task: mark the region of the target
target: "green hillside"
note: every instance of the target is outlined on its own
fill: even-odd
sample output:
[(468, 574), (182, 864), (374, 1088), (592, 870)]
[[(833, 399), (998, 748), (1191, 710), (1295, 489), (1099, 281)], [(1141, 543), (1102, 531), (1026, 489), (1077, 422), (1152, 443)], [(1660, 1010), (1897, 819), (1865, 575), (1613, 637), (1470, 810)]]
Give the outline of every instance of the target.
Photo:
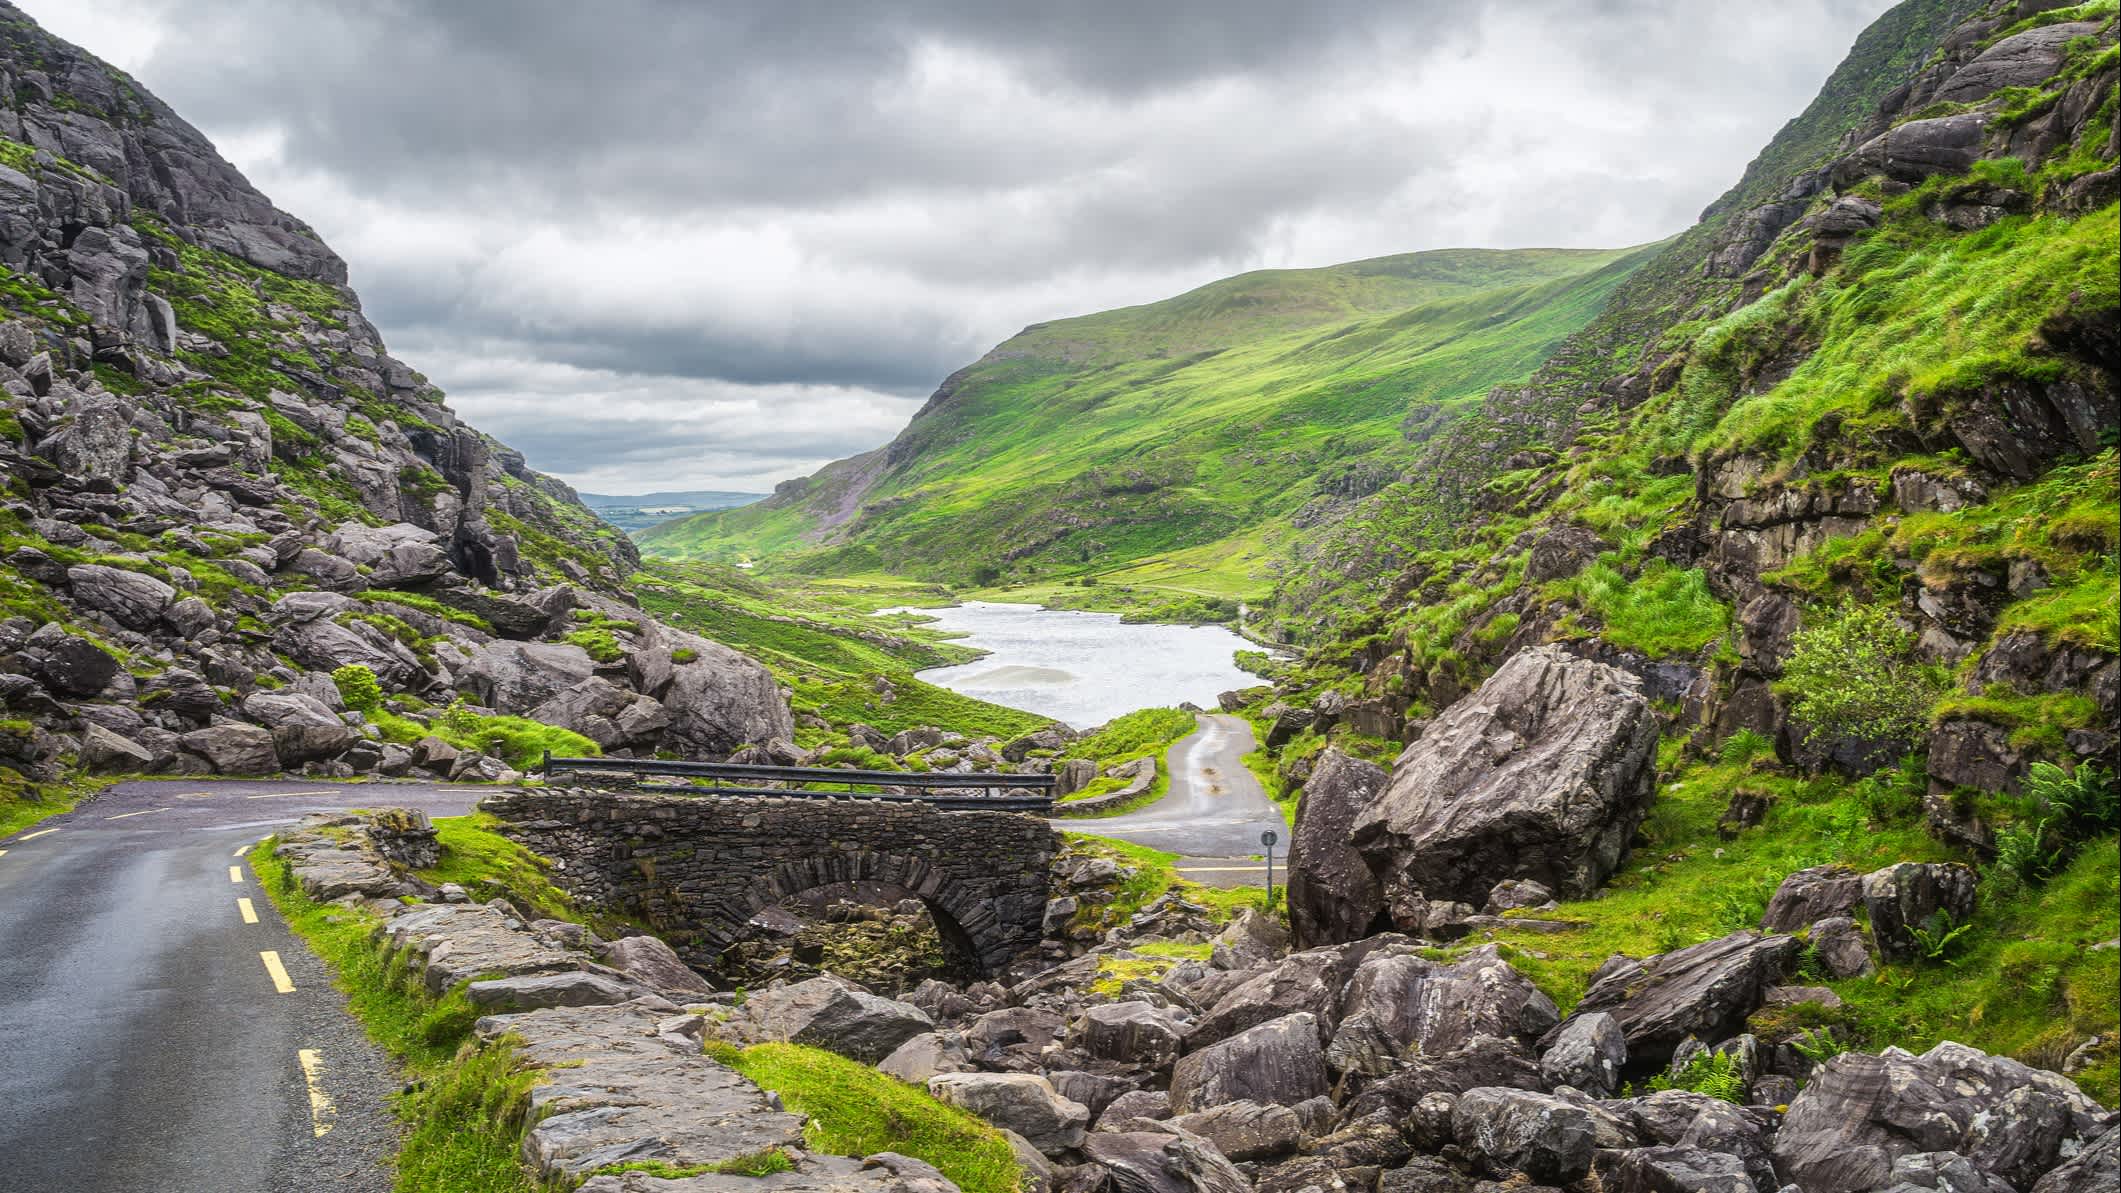
[[(1553, 346), (1596, 316), (1610, 290), (1654, 250), (1458, 250), (1385, 257), (1322, 269), (1263, 271), (1226, 279), (1166, 301), (1032, 326), (947, 380), (908, 428), (886, 449), (837, 463), (754, 506), (706, 514), (657, 527), (641, 537), (648, 553), (671, 558), (752, 559), (824, 575), (880, 570), (935, 580), (1002, 583), (1108, 569), (1283, 524), (1309, 501), (1355, 499), (1392, 481), (1422, 438), (1499, 384), (1529, 376)], [(1236, 587), (1261, 594), (1272, 586), (1271, 556)]]

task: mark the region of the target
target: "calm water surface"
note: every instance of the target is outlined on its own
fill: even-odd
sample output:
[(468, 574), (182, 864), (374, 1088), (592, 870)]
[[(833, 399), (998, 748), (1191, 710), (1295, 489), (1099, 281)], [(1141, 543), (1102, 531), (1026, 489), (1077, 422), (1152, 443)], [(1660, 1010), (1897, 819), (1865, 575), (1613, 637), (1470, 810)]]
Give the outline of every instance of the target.
[(969, 696), (1049, 716), (1082, 730), (1140, 708), (1174, 706), (1186, 701), (1212, 709), (1218, 692), (1255, 685), (1262, 681), (1235, 667), (1234, 651), (1259, 648), (1224, 628), (1123, 623), (1117, 614), (1052, 610), (1031, 604), (968, 602), (951, 608), (910, 610), (935, 619), (941, 628), (963, 634), (958, 642), (991, 652), (973, 663), (919, 671), (918, 678)]

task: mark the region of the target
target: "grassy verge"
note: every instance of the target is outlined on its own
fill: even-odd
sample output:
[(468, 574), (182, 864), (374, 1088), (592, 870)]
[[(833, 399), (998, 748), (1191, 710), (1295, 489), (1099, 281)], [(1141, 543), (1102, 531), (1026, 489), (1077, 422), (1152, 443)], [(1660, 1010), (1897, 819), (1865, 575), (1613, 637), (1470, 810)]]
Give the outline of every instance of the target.
[(857, 1157), (890, 1150), (931, 1163), (967, 1193), (1013, 1193), (1021, 1187), (1019, 1170), (1011, 1147), (996, 1129), (968, 1113), (935, 1100), (923, 1090), (881, 1074), (869, 1066), (820, 1050), (792, 1044), (762, 1044), (747, 1048), (709, 1042), (707, 1053), (782, 1098), (788, 1109), (811, 1117), (806, 1139), (818, 1152)]
[(408, 1128), (396, 1162), (395, 1193), (544, 1193), (517, 1160), (530, 1094), (540, 1075), (518, 1064), (512, 1047), (504, 1043), (480, 1046), (469, 1039), (475, 1013), (459, 989), (431, 998), (405, 965), (385, 960), (372, 941), (379, 921), (367, 913), (313, 901), (295, 883), (288, 865), (272, 855), (272, 838), (253, 849), (248, 860), (284, 921), (326, 964), (364, 1031), (406, 1069), (410, 1091), (395, 1098), (394, 1110)]
[(32, 782), (11, 769), (0, 767), (0, 839), (26, 830), (46, 819), (70, 811), (111, 783), (122, 780), (118, 777), (95, 778), (77, 777), (54, 783)]
[[(1225, 923), (1246, 908), (1268, 910), (1266, 890), (1254, 887), (1224, 888), (1210, 887), (1184, 879), (1175, 870), (1179, 855), (1129, 842), (1087, 833), (1064, 831), (1063, 835), (1073, 848), (1111, 858), (1132, 871), (1109, 904), (1086, 904), (1078, 913), (1078, 923), (1108, 928), (1122, 923), (1164, 894), (1175, 891), (1188, 900), (1207, 908), (1215, 923)], [(1278, 888), (1273, 910), (1278, 913), (1281, 905)]]

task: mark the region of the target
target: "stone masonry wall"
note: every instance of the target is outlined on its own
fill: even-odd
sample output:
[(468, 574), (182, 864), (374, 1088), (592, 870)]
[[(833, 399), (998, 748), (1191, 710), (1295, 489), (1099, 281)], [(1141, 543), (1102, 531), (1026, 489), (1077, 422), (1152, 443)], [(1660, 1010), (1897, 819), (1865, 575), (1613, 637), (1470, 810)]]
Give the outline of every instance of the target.
[(925, 902), (956, 959), (989, 973), (1038, 944), (1057, 836), (1038, 816), (998, 812), (941, 812), (929, 805), (854, 799), (755, 799), (627, 794), (570, 789), (505, 791), (485, 798), (480, 808), (502, 819), (501, 831), (558, 864), (555, 880), (583, 901), (643, 919), (693, 964), (704, 965), (741, 934), (756, 911), (804, 891), (840, 882), (867, 881), (897, 887)]

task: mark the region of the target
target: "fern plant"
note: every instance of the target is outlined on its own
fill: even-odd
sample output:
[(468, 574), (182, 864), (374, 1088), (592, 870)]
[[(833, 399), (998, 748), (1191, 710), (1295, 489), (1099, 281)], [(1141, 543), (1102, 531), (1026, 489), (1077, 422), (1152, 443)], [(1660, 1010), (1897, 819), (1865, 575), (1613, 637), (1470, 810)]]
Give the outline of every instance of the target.
[(1956, 966), (1958, 961), (1947, 954), (1954, 942), (1973, 928), (1972, 922), (1957, 924), (1948, 911), (1940, 909), (1933, 912), (1920, 923), (1909, 925), (1909, 932), (1916, 946), (1920, 959), (1927, 961), (1942, 961), (1946, 964)]
[(1707, 1051), (1696, 1054), (1679, 1072), (1654, 1075), (1647, 1084), (1650, 1091), (1677, 1089), (1701, 1094), (1736, 1104), (1743, 1104), (1748, 1092), (1744, 1076), (1736, 1056), (1722, 1052)]
[(1833, 1057), (1847, 1051), (1847, 1047), (1828, 1029), (1811, 1028), (1787, 1041), (1791, 1048), (1813, 1064), (1822, 1064)]

